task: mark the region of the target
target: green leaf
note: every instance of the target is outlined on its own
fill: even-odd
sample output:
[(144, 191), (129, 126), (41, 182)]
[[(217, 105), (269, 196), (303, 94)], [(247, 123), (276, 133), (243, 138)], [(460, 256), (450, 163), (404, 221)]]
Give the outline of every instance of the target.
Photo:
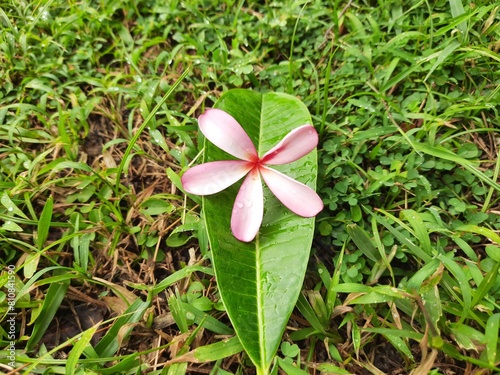
[(405, 358), (413, 359), (413, 355), (410, 348), (409, 347), (408, 343), (400, 337), (396, 335), (392, 334), (386, 334), (385, 337), (393, 346), (403, 354)]
[(297, 307), (300, 312), (308, 322), (316, 331), (321, 333), (326, 334), (325, 328), (322, 323), (319, 319), (312, 307), (303, 294), (300, 294), (297, 303)]
[(282, 353), (287, 357), (293, 358), (298, 356), (300, 354), (300, 350), (298, 346), (299, 345), (293, 344), (293, 345), (286, 341), (283, 341), (280, 347)]
[(403, 214), (406, 219), (411, 225), (420, 244), (420, 246), (428, 255), (432, 254), (432, 247), (429, 235), (425, 224), (420, 214), (413, 210), (409, 209), (407, 210), (403, 210)]
[(279, 366), (286, 374), (293, 375), (306, 375), (309, 373), (285, 361), (280, 358), (278, 358), (278, 362)]
[(2, 225), (2, 229), (12, 232), (21, 232), (24, 230), (19, 225), (14, 222), (10, 220), (8, 220)]
[[(461, 0), (449, 0), (449, 2), (451, 10), (451, 14), (453, 18), (456, 18), (461, 16), (465, 14), (465, 10), (464, 8)], [(463, 36), (467, 34), (467, 24), (464, 20), (458, 25), (458, 29), (462, 32)]]
[(437, 58), (436, 62), (433, 64), (428, 73), (424, 79), (424, 82), (429, 78), (434, 71), (436, 69), (451, 55), (452, 55), (455, 50), (460, 46), (460, 42), (456, 41), (452, 41), (449, 45), (446, 46), (443, 50), (436, 54)]
[(36, 271), (37, 270), (40, 259), (40, 253), (30, 253), (26, 258), (23, 265), (23, 273), (24, 277), (29, 278), (31, 278)]
[[(202, 272), (213, 277), (212, 268), (204, 267), (196, 265), (192, 265), (184, 268), (175, 272), (164, 279), (156, 285), (152, 287), (151, 292), (153, 296), (157, 295), (170, 286), (183, 279), (189, 276), (194, 272)], [(141, 284), (132, 284), (131, 286), (138, 289), (145, 290), (149, 290), (150, 288), (149, 286)]]
[(47, 200), (45, 204), (42, 212), (39, 219), (38, 228), (38, 238), (37, 242), (39, 250), (42, 250), (49, 233), (53, 210), (53, 198), (51, 195)]
[(78, 341), (73, 347), (69, 355), (66, 363), (65, 370), (66, 375), (70, 375), (74, 373), (81, 355), (86, 347), (90, 342), (93, 336), (99, 327), (100, 323), (99, 323), (86, 330)]
[(442, 305), (437, 285), (433, 286), (435, 287), (429, 289), (422, 295), (422, 299), (424, 306), (423, 308), (426, 310), (425, 318), (430, 329), (429, 330), (431, 346), (440, 342), (441, 337), (438, 323), (442, 316)]
[(191, 232), (196, 232), (200, 223), (196, 222), (192, 223), (183, 224), (175, 228), (170, 234), (166, 241), (167, 246), (172, 247), (179, 247), (185, 244), (194, 236)]
[(143, 214), (153, 216), (172, 213), (175, 209), (175, 206), (167, 200), (163, 199), (159, 196), (155, 196), (149, 198), (141, 204), (140, 209)]
[(484, 236), (495, 242), (495, 243), (500, 245), (500, 236), (498, 235), (493, 231), (491, 229), (477, 226), (475, 225), (465, 224), (455, 228), (455, 230), (460, 232), (460, 231), (472, 233)]
[(179, 329), (181, 333), (186, 333), (189, 329), (189, 325), (187, 321), (186, 313), (183, 307), (184, 307), (177, 292), (171, 295), (168, 300), (168, 306), (171, 312), (175, 322)]
[(235, 332), (229, 327), (212, 316), (201, 311), (195, 307), (187, 303), (181, 302), (182, 309), (187, 314), (185, 315), (189, 317), (197, 324), (201, 324), (204, 328), (213, 332), (220, 335), (231, 335)]
[(486, 343), (487, 355), (488, 363), (493, 367), (498, 359), (497, 358), (497, 351), (500, 340), (499, 339), (500, 314), (500, 313), (496, 313), (488, 318), (486, 325), (485, 335)]
[[(265, 203), (263, 224), (255, 240), (249, 243), (240, 242), (230, 232), (230, 221), (234, 201), (240, 184), (238, 183), (220, 193), (202, 198), (209, 241), (212, 247), (214, 268), (223, 303), (242, 345), (255, 365), (259, 374), (266, 374), (281, 341), (281, 337), (299, 294), (305, 273), (314, 232), (314, 218), (302, 218), (289, 211), (268, 190), (264, 189)], [(308, 110), (300, 101), (289, 95), (278, 93), (262, 94), (248, 90), (230, 90), (216, 103), (216, 107), (230, 113), (242, 126), (253, 141), (260, 156), (277, 144), (289, 131), (307, 123), (312, 123)], [(317, 154), (313, 151), (296, 162), (272, 167), (287, 175), (314, 188), (317, 174)], [(205, 161), (229, 159), (227, 154), (210, 143), (205, 142)]]
[(175, 358), (174, 362), (187, 362), (202, 363), (214, 361), (232, 356), (242, 351), (243, 349), (238, 338), (236, 336), (231, 338), (211, 344), (195, 348), (195, 349), (185, 354)]
[(167, 372), (165, 373), (168, 375), (185, 375), (186, 373), (188, 363), (186, 362), (183, 363), (176, 363), (169, 367)]
[(498, 277), (498, 272), (500, 268), (500, 263), (496, 263), (492, 270), (487, 273), (477, 288), (474, 292), (473, 299), (470, 306), (474, 307), (488, 294), (493, 287)]
[(19, 216), (23, 218), (28, 219), (28, 218), (24, 213), (24, 212), (19, 209), (16, 205), (10, 198), (7, 192), (4, 192), (1, 198), (0, 199), (0, 203), (6, 208), (9, 213), (9, 214)]
[(380, 254), (377, 250), (375, 246), (367, 233), (361, 228), (355, 224), (350, 224), (346, 226), (346, 228), (349, 235), (360, 251), (367, 257), (373, 261), (376, 262), (380, 260)]
[(26, 345), (26, 351), (30, 351), (34, 348), (45, 333), (57, 311), (65, 295), (70, 283), (70, 279), (52, 283), (49, 287), (47, 292), (39, 315), (34, 325), (32, 333)]
[(487, 245), (485, 249), (488, 256), (492, 259), (497, 262), (500, 262), (500, 248), (496, 246), (492, 245)]
[(41, 169), (40, 174), (58, 171), (62, 169), (73, 169), (78, 170), (89, 173), (96, 173), (87, 164), (79, 162), (69, 161), (61, 159), (57, 159), (48, 164), (43, 168)]
[(154, 141), (154, 143), (158, 144), (164, 151), (168, 153), (169, 152), (169, 148), (165, 139), (161, 132), (156, 129), (149, 129), (149, 132)]
[(500, 191), (500, 184), (493, 180), (477, 168), (477, 162), (473, 162), (457, 155), (445, 148), (441, 146), (433, 146), (423, 143), (415, 143), (414, 146), (417, 151), (439, 158), (453, 162), (460, 166), (464, 168), (478, 177), (482, 181), (490, 186), (497, 191)]
[[(430, 262), (432, 258), (429, 254), (420, 247), (415, 245), (411, 240), (406, 237), (404, 233), (395, 228), (386, 220), (380, 216), (375, 214), (370, 211), (367, 211), (369, 214), (374, 216), (378, 222), (388, 229), (391, 234), (395, 237), (404, 245), (408, 247), (409, 251), (426, 263)], [(411, 232), (410, 228), (405, 227), (404, 223), (389, 213), (384, 211), (380, 209), (379, 212), (381, 212), (404, 228)]]
[(468, 280), (461, 267), (456, 262), (445, 255), (438, 254), (436, 258), (443, 262), (444, 265), (456, 279), (459, 285), (460, 291), (462, 292), (463, 304), (462, 314), (460, 319), (460, 323), (464, 321), (468, 315), (470, 311), (472, 302), (472, 292)]
[(103, 368), (99, 368), (99, 375), (113, 375), (121, 373), (123, 374), (127, 373), (129, 374), (134, 372), (130, 371), (135, 367), (138, 367), (140, 363), (137, 358), (139, 354), (137, 353), (130, 353), (122, 360), (115, 365), (110, 367)]
[(169, 166), (166, 171), (167, 176), (170, 181), (174, 184), (176, 188), (184, 192), (185, 193), (183, 188), (182, 185), (181, 179)]
[(353, 374), (349, 371), (344, 369), (333, 364), (327, 363), (322, 363), (318, 365), (318, 370), (321, 371), (321, 374), (327, 374), (346, 375), (351, 375)]
[(113, 325), (95, 347), (95, 350), (101, 358), (113, 356), (119, 348), (123, 339), (126, 338), (133, 328), (134, 324), (135, 323), (141, 320), (146, 311), (151, 306), (149, 301), (144, 302), (139, 298), (137, 298), (118, 319), (117, 318)]
[(433, 259), (428, 262), (416, 272), (413, 275), (409, 280), (407, 284), (407, 290), (410, 292), (415, 291), (419, 291), (421, 287), (425, 280), (433, 274), (438, 268), (441, 263), (438, 259)]
[(463, 349), (479, 351), (479, 345), (484, 345), (485, 339), (484, 335), (480, 332), (474, 328), (464, 324), (460, 323), (451, 323), (449, 326), (450, 331), (459, 347)]

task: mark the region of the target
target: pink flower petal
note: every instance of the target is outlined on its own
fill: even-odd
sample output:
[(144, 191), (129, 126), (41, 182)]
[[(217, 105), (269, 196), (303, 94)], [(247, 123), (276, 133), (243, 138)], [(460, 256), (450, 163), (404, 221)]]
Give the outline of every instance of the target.
[(258, 169), (254, 168), (247, 176), (242, 184), (238, 193), (233, 207), (233, 211), (231, 219), (231, 228), (234, 235), (238, 240), (245, 242), (249, 242), (253, 240), (257, 234), (261, 225), (263, 217), (263, 189)]
[(319, 213), (323, 208), (323, 203), (321, 199), (314, 190), (303, 184), (273, 169), (262, 166), (259, 169), (262, 176), (266, 184), (275, 196), (289, 209), (296, 214), (305, 217), (312, 217)]
[(248, 135), (237, 121), (229, 114), (219, 109), (210, 108), (206, 110), (198, 119), (200, 129), (206, 138), (221, 149), (240, 159), (248, 161), (257, 161), (258, 155), (254, 145)]
[(318, 135), (315, 129), (312, 125), (306, 124), (291, 131), (274, 147), (270, 150), (262, 157), (261, 162), (265, 164), (284, 164), (292, 162), (304, 156), (313, 150), (318, 145)]
[(253, 164), (249, 162), (238, 160), (230, 161), (217, 161), (205, 163), (191, 168), (184, 173), (181, 180), (184, 188), (188, 193), (199, 195), (210, 195), (221, 191), (230, 186), (239, 180), (252, 169)]

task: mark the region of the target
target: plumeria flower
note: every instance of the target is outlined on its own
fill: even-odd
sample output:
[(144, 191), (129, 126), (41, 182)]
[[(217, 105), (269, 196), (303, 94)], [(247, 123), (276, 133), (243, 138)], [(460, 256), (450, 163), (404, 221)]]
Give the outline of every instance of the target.
[(237, 239), (244, 242), (250, 242), (256, 237), (263, 219), (263, 189), (261, 178), (274, 195), (289, 209), (296, 214), (305, 217), (313, 217), (323, 209), (322, 199), (309, 187), (269, 167), (269, 165), (277, 165), (290, 163), (299, 159), (309, 153), (318, 145), (318, 135), (313, 126), (308, 124), (299, 127), (291, 131), (274, 147), (260, 157), (252, 141), (238, 122), (229, 114), (219, 109), (212, 108), (205, 111), (198, 119), (200, 129), (207, 139), (220, 148), (240, 160), (228, 160), (208, 162), (194, 167), (185, 172), (182, 178), (183, 187), (189, 193), (197, 195), (211, 195), (221, 191), (235, 183), (246, 175), (234, 202), (231, 220), (231, 230)]

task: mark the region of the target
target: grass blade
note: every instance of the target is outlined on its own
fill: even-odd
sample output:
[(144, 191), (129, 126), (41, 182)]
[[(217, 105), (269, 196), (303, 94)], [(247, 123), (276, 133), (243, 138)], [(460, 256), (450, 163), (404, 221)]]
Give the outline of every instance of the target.
[(109, 357), (114, 355), (120, 346), (122, 340), (129, 334), (133, 327), (133, 324), (139, 321), (150, 306), (150, 302), (144, 302), (138, 297), (135, 302), (130, 305), (127, 309), (114, 323), (104, 336), (95, 347), (95, 351), (101, 357)]
[(88, 329), (82, 334), (80, 338), (73, 347), (68, 356), (67, 362), (65, 368), (66, 375), (70, 375), (74, 374), (77, 367), (78, 361), (81, 355), (87, 346), (90, 342), (93, 336), (97, 330), (100, 324), (97, 324), (92, 327)]
[[(368, 213), (375, 216), (378, 222), (388, 229), (403, 245), (407, 246), (410, 251), (417, 257), (426, 263), (428, 263), (432, 259), (430, 255), (422, 249), (409, 240), (405, 235), (395, 228), (386, 220), (378, 215), (371, 212)], [(380, 210), (379, 211), (383, 213), (399, 224), (403, 227), (405, 227), (404, 223), (387, 212)]]
[(52, 218), (53, 210), (53, 198), (51, 195), (47, 200), (45, 204), (39, 219), (38, 228), (38, 236), (37, 240), (38, 250), (42, 250), (49, 233)]
[(348, 233), (351, 237), (353, 241), (361, 252), (367, 257), (373, 261), (377, 263), (381, 259), (380, 255), (372, 241), (366, 232), (356, 224), (350, 224), (346, 226), (346, 228)]
[(183, 362), (202, 363), (215, 361), (226, 358), (241, 352), (243, 348), (238, 338), (235, 336), (228, 339), (211, 344), (199, 347), (187, 353), (177, 357), (168, 362), (167, 364)]
[(280, 358), (277, 358), (277, 359), (279, 366), (286, 374), (291, 375), (308, 375), (308, 372), (305, 371), (287, 362)]
[(433, 251), (428, 231), (426, 226), (420, 215), (416, 211), (412, 210), (404, 210), (402, 213), (408, 222), (409, 222), (413, 229), (422, 249), (428, 254), (431, 255)]
[(487, 320), (485, 333), (486, 347), (488, 363), (493, 367), (497, 361), (497, 352), (499, 341), (500, 313), (496, 313), (489, 317), (489, 319)]
[(474, 307), (489, 293), (491, 289), (495, 284), (498, 278), (498, 272), (500, 268), (500, 264), (498, 261), (493, 268), (486, 274), (474, 293), (473, 299), (471, 303), (472, 307)]
[(460, 266), (452, 259), (450, 259), (447, 255), (439, 254), (438, 253), (437, 258), (439, 259), (455, 278), (461, 291), (463, 300), (463, 308), (461, 317), (459, 321), (460, 322), (464, 321), (470, 313), (472, 302), (472, 293), (470, 285), (467, 277)]
[(474, 163), (469, 160), (459, 156), (448, 150), (443, 147), (431, 146), (427, 144), (419, 143), (414, 143), (414, 146), (417, 151), (425, 153), (431, 155), (435, 157), (454, 162), (458, 165), (462, 166), (475, 175), (481, 180), (493, 188), (498, 192), (500, 192), (500, 185), (488, 177), (477, 168)]
[(70, 283), (70, 279), (53, 283), (49, 287), (47, 292), (39, 315), (34, 325), (32, 333), (26, 345), (26, 351), (32, 351), (39, 341), (42, 338), (53, 319), (61, 303), (65, 296)]
[[(464, 8), (461, 0), (449, 0), (449, 2), (451, 10), (451, 14), (453, 18), (455, 18), (461, 16), (465, 13), (465, 9)], [(465, 21), (459, 24), (458, 27), (464, 37), (466, 37), (468, 31), (467, 24)]]
[(435, 54), (433, 54), (433, 56), (437, 56), (437, 58), (435, 62), (424, 79), (424, 82), (428, 80), (428, 79), (437, 68), (442, 65), (447, 58), (461, 45), (461, 43), (457, 41), (452, 41), (449, 45), (439, 52)]

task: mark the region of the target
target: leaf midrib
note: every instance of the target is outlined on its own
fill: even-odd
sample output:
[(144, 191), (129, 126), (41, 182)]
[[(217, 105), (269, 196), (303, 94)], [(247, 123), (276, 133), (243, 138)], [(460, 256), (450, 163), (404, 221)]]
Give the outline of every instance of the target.
[(256, 263), (256, 270), (257, 278), (256, 276), (257, 312), (258, 327), (259, 333), (260, 361), (262, 368), (266, 368), (266, 346), (264, 342), (265, 331), (264, 328), (264, 305), (262, 289), (261, 268), (261, 256), (260, 239), (258, 234), (255, 239)]
[[(261, 373), (261, 369), (266, 369), (267, 367), (266, 361), (267, 353), (266, 346), (264, 340), (265, 335), (264, 322), (264, 305), (262, 289), (261, 268), (261, 257), (260, 236), (260, 232), (258, 232), (255, 241), (255, 249), (256, 253), (255, 257), (256, 263), (256, 271), (257, 315), (259, 333), (260, 363), (262, 368), (256, 370)], [(264, 97), (262, 97), (259, 123), (260, 127), (258, 132), (259, 136), (257, 150), (259, 157), (261, 157), (263, 139), (262, 138), (263, 134), (262, 130), (262, 126), (264, 123), (264, 118), (263, 114), (264, 110)]]

